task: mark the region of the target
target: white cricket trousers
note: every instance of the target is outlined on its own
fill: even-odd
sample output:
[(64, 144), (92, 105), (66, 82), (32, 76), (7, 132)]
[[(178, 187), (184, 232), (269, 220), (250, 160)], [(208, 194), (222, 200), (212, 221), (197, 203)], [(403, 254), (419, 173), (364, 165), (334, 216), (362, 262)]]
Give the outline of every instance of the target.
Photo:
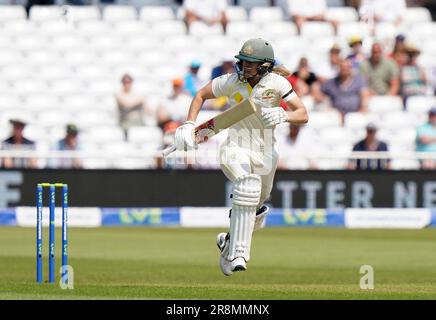
[(234, 183), (236, 179), (243, 175), (252, 174), (257, 174), (261, 176), (262, 186), (260, 200), (258, 207), (259, 209), (270, 196), (273, 185), (274, 178), (277, 167), (278, 158), (278, 154), (275, 148), (271, 148), (271, 152), (266, 152), (262, 153), (258, 152), (252, 152), (248, 149), (243, 148), (232, 143), (227, 144), (223, 144), (220, 149), (220, 165), (223, 172), (229, 180)]

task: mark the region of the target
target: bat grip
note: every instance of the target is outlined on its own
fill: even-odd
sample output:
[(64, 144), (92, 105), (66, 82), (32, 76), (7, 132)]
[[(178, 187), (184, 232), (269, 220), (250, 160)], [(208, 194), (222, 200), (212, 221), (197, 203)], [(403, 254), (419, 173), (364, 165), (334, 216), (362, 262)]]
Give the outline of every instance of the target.
[(170, 146), (163, 150), (162, 153), (163, 157), (166, 157), (177, 149), (175, 147), (174, 145), (170, 145)]

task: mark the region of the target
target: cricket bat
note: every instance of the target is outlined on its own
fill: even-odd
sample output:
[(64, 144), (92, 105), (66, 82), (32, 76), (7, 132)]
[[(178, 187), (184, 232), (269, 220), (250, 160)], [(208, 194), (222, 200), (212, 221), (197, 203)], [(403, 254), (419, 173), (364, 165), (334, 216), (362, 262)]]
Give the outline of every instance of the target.
[[(237, 104), (231, 107), (225, 111), (219, 114), (213, 118), (197, 126), (193, 131), (194, 138), (197, 144), (199, 144), (208, 141), (208, 139), (212, 137), (218, 133), (222, 130), (226, 129), (232, 126), (247, 117), (255, 113), (256, 109), (254, 104), (251, 99), (247, 98)], [(165, 157), (177, 149), (172, 145), (163, 150), (163, 156)]]

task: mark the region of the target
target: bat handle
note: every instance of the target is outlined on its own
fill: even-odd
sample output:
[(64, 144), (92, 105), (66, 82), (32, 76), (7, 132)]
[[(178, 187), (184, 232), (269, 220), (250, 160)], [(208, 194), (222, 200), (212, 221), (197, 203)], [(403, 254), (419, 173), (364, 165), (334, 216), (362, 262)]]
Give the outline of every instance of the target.
[(163, 157), (166, 157), (177, 149), (175, 147), (174, 145), (170, 145), (170, 146), (163, 150), (162, 153)]

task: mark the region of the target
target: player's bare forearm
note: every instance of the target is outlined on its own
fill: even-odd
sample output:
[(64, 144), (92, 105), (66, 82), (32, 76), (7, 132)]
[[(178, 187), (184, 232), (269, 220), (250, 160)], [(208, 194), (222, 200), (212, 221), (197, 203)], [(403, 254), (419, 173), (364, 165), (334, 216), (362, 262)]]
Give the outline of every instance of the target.
[(291, 110), (287, 112), (288, 117), (288, 121), (289, 123), (298, 125), (299, 124), (304, 124), (308, 122), (308, 116), (307, 111), (304, 105), (301, 100), (297, 97), (294, 98), (286, 102), (287, 106)]
[(215, 98), (215, 97), (212, 91), (212, 84), (210, 81), (207, 85), (200, 89), (194, 97), (191, 103), (187, 118), (187, 121), (193, 121), (195, 122), (205, 100)]

